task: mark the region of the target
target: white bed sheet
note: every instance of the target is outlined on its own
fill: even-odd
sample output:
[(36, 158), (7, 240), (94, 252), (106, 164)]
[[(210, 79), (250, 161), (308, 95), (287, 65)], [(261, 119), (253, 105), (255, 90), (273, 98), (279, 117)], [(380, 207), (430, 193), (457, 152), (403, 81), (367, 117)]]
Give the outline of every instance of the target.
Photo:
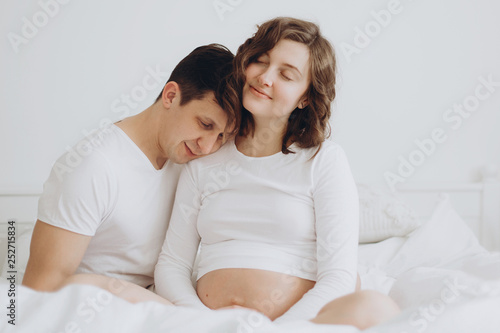
[[(132, 304), (96, 287), (87, 285), (69, 285), (57, 292), (49, 293), (37, 292), (22, 286), (18, 286), (18, 310), (16, 322), (16, 327), (6, 324), (6, 320), (0, 321), (0, 332), (107, 332), (133, 333), (140, 332), (209, 332), (213, 333), (236, 332), (315, 332), (319, 333), (331, 332), (332, 325), (315, 325), (308, 322), (290, 323), (279, 326), (273, 323), (266, 317), (254, 311), (243, 309), (234, 310), (206, 311), (181, 307), (167, 306), (152, 302)], [(351, 333), (360, 331), (350, 326), (336, 326), (336, 332), (343, 333)], [(0, 294), (6, 295), (7, 284), (1, 283), (0, 288)]]
[[(277, 325), (271, 322), (265, 317), (253, 311), (243, 310), (207, 311), (161, 305), (153, 302), (134, 304), (129, 303), (93, 286), (81, 285), (70, 285), (55, 293), (47, 293), (37, 292), (22, 286), (18, 286), (16, 329), (7, 324), (5, 317), (0, 323), (1, 332), (157, 332), (248, 332), (259, 333), (296, 332), (319, 333), (328, 332), (351, 333), (360, 331), (351, 326), (329, 325), (316, 325), (306, 322), (293, 322)], [(500, 333), (500, 284), (498, 280), (481, 277), (482, 273), (473, 275), (460, 270), (429, 267), (418, 267), (401, 274), (393, 285), (390, 295), (401, 305), (404, 312), (389, 322), (365, 331), (373, 333), (378, 332), (390, 333), (417, 332)], [(482, 254), (480, 259), (490, 267), (488, 275), (500, 262), (500, 257), (496, 255)], [(7, 284), (0, 284), (0, 295), (7, 295)], [(465, 258), (463, 263), (477, 258)]]
[[(438, 205), (431, 219), (407, 237), (394, 237), (379, 243), (360, 245), (359, 266), (363, 289), (375, 289), (389, 294), (402, 308), (402, 313), (389, 322), (365, 331), (373, 333), (434, 332), (467, 332), (500, 333), (500, 253), (490, 253), (480, 246), (473, 234), (452, 208), (446, 196)], [(8, 318), (3, 313), (0, 323), (0, 332), (209, 332), (270, 332), (309, 332), (313, 333), (330, 332), (359, 332), (355, 327), (335, 325), (316, 325), (306, 322), (294, 322), (277, 325), (252, 310), (231, 310), (202, 312), (193, 309), (170, 307), (154, 303), (131, 304), (95, 287), (82, 285), (68, 286), (55, 293), (38, 292), (17, 285), (17, 325), (15, 329), (6, 323)], [(1, 300), (6, 299), (8, 285), (3, 280), (0, 285)]]

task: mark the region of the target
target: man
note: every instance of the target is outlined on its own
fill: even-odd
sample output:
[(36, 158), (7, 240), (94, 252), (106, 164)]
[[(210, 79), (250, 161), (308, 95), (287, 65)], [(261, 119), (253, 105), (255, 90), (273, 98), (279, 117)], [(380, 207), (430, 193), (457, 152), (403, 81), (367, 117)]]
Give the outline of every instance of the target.
[(144, 287), (152, 286), (154, 269), (165, 235), (171, 212), (181, 164), (217, 151), (235, 132), (239, 123), (238, 100), (234, 89), (227, 86), (227, 77), (231, 73), (233, 54), (222, 45), (213, 44), (197, 48), (177, 65), (154, 104), (142, 112), (98, 131), (92, 137), (82, 140), (75, 148), (85, 156), (75, 163), (68, 153), (61, 156), (54, 166), (39, 201), (38, 218), (33, 233), (30, 249), (30, 256), (22, 285), (38, 290), (53, 291), (68, 283), (75, 273), (91, 273), (95, 275), (111, 277)]

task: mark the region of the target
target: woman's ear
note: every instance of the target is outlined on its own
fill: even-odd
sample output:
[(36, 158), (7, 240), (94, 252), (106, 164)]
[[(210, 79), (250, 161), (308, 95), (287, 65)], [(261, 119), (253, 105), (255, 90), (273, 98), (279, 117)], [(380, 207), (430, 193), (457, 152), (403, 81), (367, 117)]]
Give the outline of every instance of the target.
[(303, 97), (299, 102), (297, 107), (300, 109), (301, 109), (305, 108), (308, 104), (308, 102), (307, 97)]

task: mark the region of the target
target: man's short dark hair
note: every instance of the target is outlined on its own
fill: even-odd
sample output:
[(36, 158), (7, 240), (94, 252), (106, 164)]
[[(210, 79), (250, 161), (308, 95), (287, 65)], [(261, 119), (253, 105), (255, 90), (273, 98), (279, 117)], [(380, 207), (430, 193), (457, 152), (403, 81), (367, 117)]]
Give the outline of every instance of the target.
[[(235, 123), (239, 127), (240, 115), (240, 104), (238, 94), (233, 86), (232, 81), (233, 60), (234, 56), (231, 51), (221, 44), (211, 44), (198, 47), (187, 56), (179, 62), (172, 72), (167, 82), (174, 81), (180, 86), (180, 104), (181, 106), (193, 100), (201, 100), (208, 92), (213, 92), (215, 96), (216, 101), (226, 113), (228, 117), (228, 124)], [(162, 91), (155, 101), (156, 104), (162, 97)]]
[[(198, 100), (203, 98), (206, 93), (216, 91), (222, 80), (232, 72), (232, 62), (235, 56), (225, 46), (218, 44), (210, 44), (198, 47), (192, 51), (192, 52), (179, 62), (172, 72), (167, 82), (174, 81), (179, 85), (181, 92), (181, 98), (180, 105), (184, 105), (192, 100)], [(155, 102), (161, 99), (162, 93), (161, 91)]]

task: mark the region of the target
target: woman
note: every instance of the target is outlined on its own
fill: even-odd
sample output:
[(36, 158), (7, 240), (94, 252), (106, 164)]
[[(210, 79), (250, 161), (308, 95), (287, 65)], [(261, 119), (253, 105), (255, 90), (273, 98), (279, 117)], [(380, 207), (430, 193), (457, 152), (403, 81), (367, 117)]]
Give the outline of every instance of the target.
[[(330, 105), (335, 96), (335, 59), (332, 47), (321, 35), (316, 24), (291, 18), (276, 18), (261, 25), (254, 36), (241, 45), (235, 58), (235, 80), (240, 89), (243, 108), (242, 121), (238, 135), (213, 155), (191, 162), (182, 172), (177, 191), (175, 204), (166, 238), (155, 271), (156, 292), (175, 304), (214, 309), (238, 306), (256, 309), (272, 319), (281, 321), (303, 319), (318, 323), (349, 324), (364, 328), (385, 320), (399, 312), (397, 305), (386, 296), (375, 292), (356, 292), (358, 231), (358, 200), (356, 188), (344, 153), (339, 145), (325, 140), (329, 130)], [(192, 269), (198, 269), (196, 290), (191, 281)], [(194, 265), (199, 247), (198, 264)]]

